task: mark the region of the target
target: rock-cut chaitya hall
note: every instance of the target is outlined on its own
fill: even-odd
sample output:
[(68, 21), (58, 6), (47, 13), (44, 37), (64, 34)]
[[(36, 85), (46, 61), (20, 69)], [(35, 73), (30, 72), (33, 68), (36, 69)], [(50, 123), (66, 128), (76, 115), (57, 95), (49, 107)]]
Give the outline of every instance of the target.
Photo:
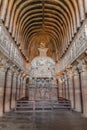
[(87, 130), (87, 0), (0, 0), (0, 130)]

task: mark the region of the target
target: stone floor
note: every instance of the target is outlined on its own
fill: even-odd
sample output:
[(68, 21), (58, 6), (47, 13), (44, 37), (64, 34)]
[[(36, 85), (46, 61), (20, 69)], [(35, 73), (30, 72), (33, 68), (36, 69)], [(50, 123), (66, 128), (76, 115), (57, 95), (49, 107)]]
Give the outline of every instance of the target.
[(87, 118), (84, 118), (79, 114), (75, 112), (65, 111), (60, 111), (56, 112), (52, 112), (36, 113), (21, 114), (11, 113), (13, 112), (5, 114), (1, 119), (0, 117), (0, 130), (87, 130)]

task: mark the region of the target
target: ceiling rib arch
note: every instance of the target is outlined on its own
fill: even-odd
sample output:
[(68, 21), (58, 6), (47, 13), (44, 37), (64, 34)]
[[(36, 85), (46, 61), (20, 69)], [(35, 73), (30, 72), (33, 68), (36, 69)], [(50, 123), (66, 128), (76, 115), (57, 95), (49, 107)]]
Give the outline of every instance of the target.
[[(8, 31), (9, 31), (16, 42), (16, 43), (20, 45), (22, 50), (27, 49), (27, 45), (29, 47), (31, 47), (30, 43), (34, 37), (39, 37), (35, 39), (40, 39), (39, 34), (41, 37), (45, 37), (46, 34), (50, 39), (50, 41), (52, 41), (51, 39), (53, 39), (55, 46), (55, 51), (56, 53), (56, 48), (57, 46), (57, 51), (60, 53), (61, 50), (61, 55), (63, 55), (70, 42), (74, 36), (74, 35), (77, 31), (77, 29), (81, 26), (81, 22), (84, 20), (86, 15), (84, 14), (87, 12), (86, 5), (86, 0), (82, 1), (82, 0), (58, 0), (1, 0), (1, 18), (4, 24), (8, 29)], [(42, 32), (43, 29), (43, 34)]]

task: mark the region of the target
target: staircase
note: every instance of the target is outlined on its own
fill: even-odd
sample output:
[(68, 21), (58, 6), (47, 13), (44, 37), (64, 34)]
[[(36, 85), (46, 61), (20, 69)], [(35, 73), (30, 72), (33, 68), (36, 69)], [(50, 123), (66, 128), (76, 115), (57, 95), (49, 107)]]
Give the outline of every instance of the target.
[(41, 100), (35, 101), (26, 100), (22, 100), (16, 101), (15, 113), (16, 112), (20, 113), (23, 112), (44, 112), (48, 111), (46, 112), (50, 111), (65, 110), (70, 110), (71, 109), (71, 105), (69, 100), (61, 99), (63, 100), (54, 101), (56, 100), (44, 100), (46, 101)]

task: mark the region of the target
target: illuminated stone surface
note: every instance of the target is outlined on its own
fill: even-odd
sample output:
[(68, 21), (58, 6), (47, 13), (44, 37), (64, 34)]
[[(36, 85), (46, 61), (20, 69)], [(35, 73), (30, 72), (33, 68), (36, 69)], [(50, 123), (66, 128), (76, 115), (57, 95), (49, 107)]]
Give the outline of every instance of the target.
[(68, 111), (61, 111), (57, 112), (52, 112), (40, 113), (36, 113), (20, 114), (10, 113), (5, 115), (3, 118), (0, 118), (0, 130), (87, 130), (87, 119), (82, 117), (81, 116), (80, 114)]

